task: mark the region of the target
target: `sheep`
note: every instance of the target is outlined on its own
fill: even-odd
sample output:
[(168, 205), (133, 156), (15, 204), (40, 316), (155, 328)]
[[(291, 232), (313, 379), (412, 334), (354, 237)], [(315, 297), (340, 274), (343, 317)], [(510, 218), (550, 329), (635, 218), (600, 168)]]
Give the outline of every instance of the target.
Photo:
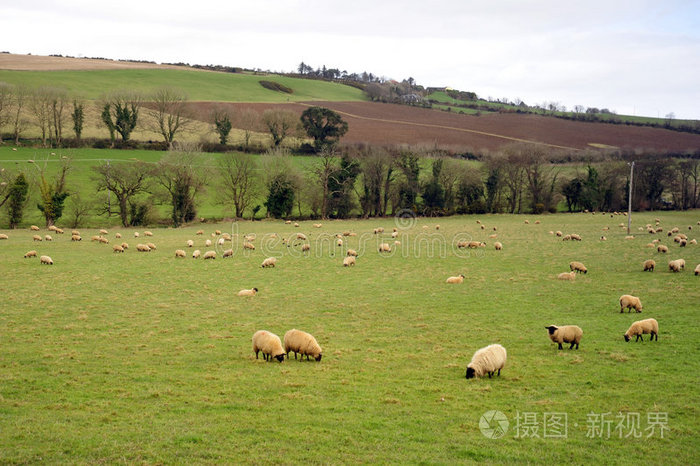
[(199, 258), (201, 254), (200, 250), (195, 250), (192, 255), (193, 259), (195, 259)]
[(481, 247), (485, 247), (486, 245), (487, 244), (482, 242), (476, 241), (469, 241), (467, 244), (467, 248), (474, 249)]
[(186, 256), (186, 254), (184, 250), (179, 249), (175, 251), (175, 258), (182, 257), (180, 258), (185, 258)]
[(303, 252), (310, 251), (310, 244), (306, 243), (302, 245), (301, 251)]
[(48, 233), (46, 236), (45, 234), (44, 240), (47, 241), (52, 241), (53, 239), (50, 234), (49, 236)]
[(700, 264), (698, 264), (694, 270), (694, 275), (696, 276), (700, 275)]
[(627, 240), (632, 240), (636, 238), (632, 235), (628, 235), (627, 237), (626, 235), (624, 239)]
[(567, 325), (563, 326), (551, 325), (545, 327), (548, 331), (550, 340), (555, 343), (558, 343), (558, 348), (559, 350), (563, 349), (562, 344), (565, 343), (570, 343), (569, 349), (573, 349), (575, 344), (577, 350), (579, 349), (579, 345), (583, 333), (581, 328), (575, 325)]
[(686, 247), (687, 243), (687, 240), (685, 239), (681, 239), (679, 242), (679, 246), (682, 247)]
[(136, 248), (138, 252), (150, 252), (151, 250), (148, 245), (139, 243)]
[(262, 351), (264, 360), (268, 361), (272, 361), (272, 358), (277, 359), (280, 363), (284, 361), (285, 352), (279, 337), (272, 333), (265, 330), (258, 330), (253, 336), (252, 340), (253, 350), (258, 360), (258, 353)]
[(80, 232), (77, 230), (72, 230), (71, 233), (71, 235), (75, 235), (80, 236)]
[(129, 249), (129, 247), (128, 243), (124, 242), (122, 242), (121, 245), (121, 247), (125, 250)]
[(212, 243), (210, 239), (207, 239), (205, 242), (205, 247), (211, 247)]
[(394, 240), (394, 245), (396, 246), (400, 246), (401, 244), (401, 242), (397, 240), (395, 242)]
[(294, 227), (298, 227), (301, 225), (297, 222), (295, 222), (294, 225)]
[(56, 228), (55, 231), (55, 233), (60, 234), (64, 234), (64, 230), (63, 230), (60, 228)]
[(31, 231), (39, 231), (40, 229), (39, 227), (35, 225), (31, 225), (30, 228)]
[(292, 223), (291, 220), (287, 220), (286, 219), (285, 224), (291, 224)]
[(42, 255), (40, 258), (40, 264), (42, 264), (53, 265), (54, 263), (52, 259), (48, 256)]
[(124, 252), (124, 248), (120, 245), (115, 244), (114, 246), (113, 244), (113, 252), (116, 253), (122, 253)]
[(232, 257), (233, 255), (233, 249), (229, 249), (225, 250), (223, 254), (222, 253), (222, 258)]
[(75, 234), (71, 236), (71, 241), (81, 241), (82, 239), (80, 235), (75, 235)]
[(343, 231), (342, 234), (342, 236), (346, 237), (353, 236), (352, 232), (350, 231)]
[(196, 235), (203, 235), (204, 231), (203, 233), (203, 230), (198, 230), (196, 233)]
[(541, 223), (540, 220), (536, 220), (535, 223), (537, 225), (539, 225)]
[(464, 248), (468, 247), (468, 241), (458, 241), (457, 244), (457, 248)]
[(313, 227), (316, 228), (321, 228), (322, 226), (322, 224), (318, 223), (313, 224)]
[(255, 288), (249, 289), (244, 289), (240, 290), (237, 294), (237, 296), (251, 296), (249, 297), (255, 296), (258, 291), (258, 289), (254, 287)]
[(122, 237), (123, 236), (119, 233), (116, 233), (115, 235), (115, 239), (121, 239)]
[(440, 229), (440, 225), (438, 223), (435, 227), (436, 230), (439, 230)]
[(153, 235), (154, 234), (150, 231), (144, 231), (144, 236), (152, 237)]
[(656, 246), (656, 244), (652, 242), (653, 243), (649, 243), (644, 246), (647, 248), (655, 248)]
[(697, 244), (697, 240), (695, 239), (691, 239), (688, 243), (692, 245), (696, 245)]
[(255, 250), (255, 245), (249, 242), (244, 242), (243, 244), (243, 248), (246, 249)]
[(301, 233), (297, 233), (296, 237), (298, 241), (299, 240), (305, 241), (307, 240), (307, 236), (305, 234)]
[(25, 253), (24, 258), (38, 257), (37, 256), (37, 252), (34, 250), (32, 250)]
[(285, 333), (283, 341), (284, 341), (284, 350), (289, 360), (289, 352), (294, 352), (296, 360), (299, 353), (300, 357), (301, 361), (305, 355), (308, 361), (312, 356), (317, 362), (320, 362), (322, 358), (322, 349), (314, 337), (310, 333), (295, 329), (291, 329)]
[(342, 247), (343, 245), (343, 240), (341, 239), (337, 239), (336, 244), (338, 247)]
[(668, 251), (668, 247), (664, 245), (660, 245), (657, 247), (657, 251), (660, 253), (667, 253)]
[(481, 377), (488, 373), (490, 379), (497, 370), (498, 377), (506, 362), (507, 356), (506, 348), (498, 344), (492, 344), (475, 352), (470, 363), (468, 364), (466, 372), (466, 379), (470, 379), (476, 377)]
[(587, 274), (587, 269), (583, 263), (576, 261), (572, 261), (569, 265), (571, 271), (585, 273), (583, 274)]
[(643, 264), (643, 271), (648, 271), (653, 272), (656, 265), (654, 260), (652, 259), (647, 259)]
[(356, 264), (356, 260), (355, 256), (346, 256), (343, 260), (343, 266), (346, 267), (353, 266)]
[(391, 237), (395, 239), (396, 238), (397, 238), (399, 234), (398, 231), (396, 231), (391, 233)]
[(602, 241), (606, 241), (608, 239), (604, 236), (601, 236), (600, 240)]
[(210, 259), (214, 260), (216, 257), (216, 252), (212, 250), (211, 251), (207, 251), (203, 256), (204, 261), (205, 260)]
[(485, 230), (485, 225), (481, 224), (483, 225), (480, 225), (480, 229), (483, 230)]
[(671, 261), (668, 264), (669, 270), (673, 272), (678, 272), (684, 269), (685, 265), (685, 263), (684, 259), (679, 259)]
[(446, 279), (446, 283), (451, 284), (459, 284), (463, 283), (465, 276), (461, 274), (457, 276), (451, 276)]
[(380, 253), (385, 252), (391, 252), (391, 248), (389, 244), (385, 243), (381, 243), (378, 248), (378, 250)]
[(526, 224), (530, 224), (529, 220), (525, 219), (527, 220), (524, 220), (525, 225)]
[(223, 246), (225, 242), (225, 239), (223, 238), (219, 238), (218, 242), (217, 240), (217, 245), (219, 246)]
[(494, 245), (495, 250), (502, 250), (503, 246), (501, 242), (495, 242)]
[(273, 267), (273, 269), (276, 265), (276, 258), (274, 257), (268, 257), (261, 263), (261, 267), (264, 268)]
[(650, 341), (658, 340), (658, 322), (652, 318), (642, 320), (633, 322), (627, 331), (624, 335), (625, 342), (630, 342), (631, 337), (636, 337), (635, 342), (641, 339), (643, 342), (643, 334), (650, 334)]
[(358, 254), (356, 250), (352, 249), (348, 249), (346, 253), (347, 256), (358, 256)]
[(139, 233), (140, 232), (135, 231), (134, 234), (134, 238), (138, 238), (140, 236)]
[(493, 239), (497, 238), (498, 235), (496, 234), (492, 234), (488, 236), (490, 237), (488, 238)]
[(38, 235), (33, 235), (33, 241), (37, 241), (41, 242), (42, 241), (42, 237)]
[(555, 235), (558, 237), (562, 237), (563, 235), (564, 234), (560, 231), (556, 231)]
[(151, 250), (155, 250), (157, 249), (155, 245), (155, 244), (148, 242), (150, 243), (146, 243), (146, 244)]
[(215, 235), (219, 236), (223, 233), (221, 231), (217, 229), (216, 231), (215, 229)]
[(5, 240), (9, 239), (8, 235), (6, 234), (0, 234), (0, 240)]
[(576, 272), (572, 271), (568, 273), (562, 273), (558, 274), (557, 278), (560, 280), (573, 281), (575, 280), (575, 276)]
[(571, 234), (571, 239), (577, 241), (582, 241), (582, 237), (580, 235), (576, 234)]
[(569, 241), (573, 238), (570, 237), (572, 236), (568, 234), (566, 235), (561, 239), (564, 241)]
[(641, 313), (643, 308), (640, 298), (630, 295), (622, 295), (619, 300), (620, 306), (620, 312), (621, 314), (626, 307), (630, 313), (633, 307), (637, 313)]
[(100, 236), (97, 241), (103, 244), (108, 244), (109, 242), (109, 240), (107, 238)]
[(99, 232), (102, 235), (106, 235), (108, 234), (108, 230), (104, 229), (100, 229)]
[(190, 248), (194, 246), (194, 241), (192, 240), (187, 240), (186, 244), (188, 245), (186, 246)]

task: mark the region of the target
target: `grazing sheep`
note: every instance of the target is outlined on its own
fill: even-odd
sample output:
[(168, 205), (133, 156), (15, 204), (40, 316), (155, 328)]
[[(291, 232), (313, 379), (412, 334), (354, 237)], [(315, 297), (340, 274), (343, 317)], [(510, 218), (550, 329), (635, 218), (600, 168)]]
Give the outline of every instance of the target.
[(395, 242), (394, 240), (394, 245), (396, 246), (400, 246), (401, 244), (401, 242), (397, 240)]
[(570, 267), (570, 270), (574, 272), (578, 272), (582, 273), (587, 274), (587, 269), (583, 263), (577, 261), (573, 261), (569, 263)]
[(391, 248), (389, 244), (385, 243), (381, 243), (378, 248), (378, 250), (380, 253), (385, 252), (391, 252)]
[(685, 239), (681, 239), (679, 242), (679, 246), (682, 247), (686, 247), (687, 243), (687, 240)]
[(562, 237), (563, 235), (564, 234), (560, 231), (556, 231), (556, 233), (555, 233), (557, 237)]
[(301, 251), (303, 252), (310, 251), (310, 244), (306, 243), (302, 245)]
[(313, 224), (313, 227), (316, 228), (321, 228), (322, 226), (322, 224), (318, 223)]
[(608, 239), (604, 236), (601, 236), (600, 240), (602, 241), (606, 241)]
[(75, 234), (71, 236), (71, 241), (81, 241), (82, 239), (80, 235), (75, 235)]
[(656, 265), (655, 261), (652, 259), (647, 259), (643, 264), (643, 271), (648, 271), (653, 272)]
[(129, 247), (128, 243), (124, 242), (122, 244), (121, 242), (121, 247), (125, 250), (129, 249)]
[(305, 234), (301, 233), (297, 233), (296, 237), (298, 241), (299, 240), (305, 241), (307, 240), (307, 236)]
[(216, 252), (212, 250), (213, 251), (208, 251), (203, 255), (203, 259), (205, 260), (210, 259), (214, 260), (216, 257)]
[(115, 244), (114, 246), (113, 244), (113, 252), (116, 253), (122, 253), (124, 252), (124, 248), (120, 245)]
[(682, 270), (684, 270), (685, 264), (685, 260), (683, 259), (678, 259), (676, 260), (670, 261), (668, 264), (669, 270), (673, 272), (678, 272)]
[(485, 230), (485, 225), (481, 224), (483, 225), (480, 225), (480, 229), (483, 230)]
[(292, 223), (291, 220), (287, 220), (286, 219), (285, 224), (291, 224)]
[(694, 275), (696, 276), (700, 275), (700, 264), (698, 264), (694, 270)]
[(337, 239), (336, 244), (338, 247), (342, 247), (343, 245), (343, 240), (341, 239)]
[(698, 244), (697, 243), (697, 240), (695, 239), (691, 239), (689, 242), (689, 244), (694, 245)]
[(392, 231), (391, 237), (393, 238), (397, 238), (399, 234), (398, 231), (394, 231), (393, 233)]
[(208, 238), (205, 242), (205, 247), (210, 247), (212, 244), (211, 240), (209, 239)]
[(654, 340), (658, 341), (658, 323), (654, 318), (651, 318), (633, 322), (625, 334), (623, 335), (626, 342), (630, 341), (631, 337), (636, 337), (635, 342), (641, 339), (643, 342), (643, 334), (650, 334), (650, 341)]
[(155, 245), (155, 244), (148, 242), (150, 243), (146, 243), (146, 244), (151, 250), (155, 250), (157, 249)]
[(223, 246), (225, 242), (225, 240), (222, 236), (222, 238), (219, 238), (218, 242), (217, 240), (217, 245), (219, 246)]
[(355, 256), (346, 256), (343, 260), (343, 266), (346, 267), (353, 266), (356, 264), (356, 260)]
[(621, 314), (626, 307), (630, 313), (633, 307), (637, 313), (641, 313), (643, 308), (640, 298), (630, 295), (622, 295), (619, 300), (620, 306), (620, 312)]
[(187, 240), (187, 247), (191, 247), (190, 248), (194, 246), (194, 241), (192, 240)]
[(569, 325), (561, 326), (552, 325), (544, 327), (548, 330), (551, 341), (558, 344), (558, 348), (559, 350), (563, 349), (562, 344), (565, 343), (570, 343), (570, 349), (573, 349), (574, 345), (579, 349), (579, 344), (582, 337), (582, 329), (575, 325)]
[(348, 249), (346, 253), (347, 256), (358, 256), (358, 252), (353, 249)]
[(660, 245), (657, 247), (657, 251), (660, 253), (667, 253), (668, 251), (668, 247), (664, 245)]
[(258, 291), (258, 289), (254, 287), (255, 288), (249, 289), (244, 289), (240, 290), (237, 294), (237, 296), (255, 296)]
[(39, 227), (35, 225), (31, 225), (30, 230), (33, 231), (39, 231), (40, 229)]
[(227, 233), (223, 233), (222, 236), (222, 238), (226, 241), (232, 241), (232, 239), (231, 235)]
[(44, 240), (47, 241), (52, 241), (53, 239), (50, 235), (46, 234), (48, 235), (45, 235)]
[(321, 361), (322, 357), (322, 349), (313, 336), (306, 332), (295, 329), (291, 329), (284, 334), (284, 350), (289, 360), (289, 352), (294, 352), (296, 360), (299, 353), (300, 357), (301, 361), (305, 355), (308, 361), (312, 356), (317, 361)]
[(264, 360), (268, 361), (272, 361), (272, 358), (277, 359), (280, 363), (284, 361), (285, 352), (279, 337), (273, 333), (263, 330), (258, 330), (253, 336), (252, 340), (253, 350), (258, 360), (258, 353), (262, 351)]
[(106, 235), (108, 234), (108, 230), (103, 229), (99, 230), (99, 232), (101, 235)]
[(649, 243), (644, 246), (647, 248), (655, 248), (656, 246), (656, 244), (652, 242), (653, 243)]
[(185, 258), (186, 256), (186, 254), (184, 250), (179, 249), (175, 251), (175, 258), (182, 257), (180, 258)]
[(196, 235), (203, 235), (204, 231), (203, 233), (203, 230), (198, 230), (196, 233)]
[(461, 274), (457, 276), (451, 276), (446, 279), (446, 283), (451, 284), (459, 284), (463, 283), (465, 276)]
[(298, 222), (295, 222), (294, 225), (294, 227), (299, 227), (300, 226)]
[(75, 235), (80, 236), (80, 232), (77, 230), (72, 230), (71, 233), (71, 235)]
[(264, 268), (273, 267), (273, 269), (276, 265), (276, 258), (274, 257), (268, 257), (261, 263), (261, 267)]
[(138, 252), (149, 252), (152, 250), (147, 246), (149, 245), (139, 243), (136, 248)]
[(144, 235), (149, 237), (153, 236), (153, 233), (150, 231), (144, 231)]
[(498, 344), (492, 344), (475, 352), (471, 361), (467, 366), (466, 375), (466, 379), (470, 379), (476, 377), (481, 377), (488, 373), (490, 379), (497, 370), (498, 377), (506, 362), (507, 356), (506, 348)]
[(233, 255), (233, 249), (228, 249), (222, 254), (222, 258), (232, 257)]
[(467, 244), (467, 248), (474, 249), (481, 247), (485, 247), (486, 245), (487, 244), (482, 242), (476, 241), (469, 241)]
[(199, 258), (201, 254), (200, 250), (195, 250), (192, 255), (193, 259), (195, 259)]
[(4, 234), (0, 234), (0, 240), (5, 240), (9, 239), (8, 235)]
[(41, 236), (37, 235), (33, 235), (33, 241), (37, 241), (41, 242), (42, 240)]
[(568, 273), (562, 273), (558, 274), (557, 278), (560, 280), (573, 281), (575, 280), (575, 276), (576, 272), (572, 271)]
[(569, 241), (573, 238), (570, 237), (572, 236), (568, 234), (566, 235), (561, 239), (564, 241)]
[(123, 236), (119, 233), (116, 233), (115, 235), (115, 239), (121, 239), (122, 237)]
[(138, 234), (140, 233), (136, 231), (134, 233), (134, 237), (137, 238), (141, 235)]
[(524, 222), (525, 224), (529, 224), (530, 223), (529, 220), (526, 219)]
[(503, 246), (501, 242), (495, 242), (494, 245), (495, 250), (502, 250)]
[(37, 252), (34, 250), (32, 250), (25, 253), (24, 258), (38, 257), (37, 256)]
[(219, 230), (215, 230), (215, 235), (219, 236), (220, 235), (223, 233)]
[(571, 234), (571, 239), (577, 241), (582, 241), (582, 237), (580, 235), (576, 234)]
[(628, 235), (630, 236), (625, 236), (625, 238), (623, 239), (628, 240), (632, 240), (636, 238), (632, 235)]
[(108, 244), (109, 242), (110, 241), (106, 238), (101, 236), (98, 238), (98, 242), (102, 243), (103, 244)]
[(255, 250), (255, 245), (249, 242), (244, 242), (243, 244), (243, 248), (246, 249)]
[(248, 242), (252, 242), (255, 241), (256, 237), (256, 235), (254, 234), (249, 234), (244, 236), (244, 241)]
[(457, 247), (460, 248), (464, 248), (468, 247), (468, 241), (458, 241), (457, 243)]
[(498, 235), (496, 234), (492, 234), (488, 236), (490, 237), (488, 238), (493, 239), (497, 238)]
[(42, 255), (40, 258), (40, 264), (54, 265), (52, 258), (48, 256)]

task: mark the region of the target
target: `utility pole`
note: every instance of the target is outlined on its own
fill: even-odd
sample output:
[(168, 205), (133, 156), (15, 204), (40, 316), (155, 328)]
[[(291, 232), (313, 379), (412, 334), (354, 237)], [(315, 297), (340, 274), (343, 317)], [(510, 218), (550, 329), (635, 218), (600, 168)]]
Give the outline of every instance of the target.
[[(108, 188), (107, 190), (108, 198), (108, 217), (111, 217), (111, 192)], [(109, 183), (110, 162), (108, 158), (107, 163), (107, 169), (108, 185)]]
[(627, 234), (630, 235), (631, 233), (631, 223), (632, 201), (633, 186), (633, 182), (634, 160), (631, 164), (630, 177), (629, 182), (628, 205), (628, 219)]

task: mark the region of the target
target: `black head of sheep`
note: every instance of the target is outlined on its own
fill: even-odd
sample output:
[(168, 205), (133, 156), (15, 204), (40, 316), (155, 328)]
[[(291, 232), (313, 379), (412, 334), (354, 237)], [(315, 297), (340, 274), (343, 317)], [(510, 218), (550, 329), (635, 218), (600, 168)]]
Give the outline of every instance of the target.
[(475, 376), (475, 371), (473, 368), (469, 367), (468, 366), (466, 373), (466, 379), (474, 378)]

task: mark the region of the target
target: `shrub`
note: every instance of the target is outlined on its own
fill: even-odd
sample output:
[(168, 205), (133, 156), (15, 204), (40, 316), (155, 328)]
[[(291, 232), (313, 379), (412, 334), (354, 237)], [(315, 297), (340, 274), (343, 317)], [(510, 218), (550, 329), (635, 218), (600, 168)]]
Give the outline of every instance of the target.
[(275, 91), (292, 94), (294, 90), (280, 83), (272, 81), (260, 80), (259, 84), (263, 87), (270, 90)]

